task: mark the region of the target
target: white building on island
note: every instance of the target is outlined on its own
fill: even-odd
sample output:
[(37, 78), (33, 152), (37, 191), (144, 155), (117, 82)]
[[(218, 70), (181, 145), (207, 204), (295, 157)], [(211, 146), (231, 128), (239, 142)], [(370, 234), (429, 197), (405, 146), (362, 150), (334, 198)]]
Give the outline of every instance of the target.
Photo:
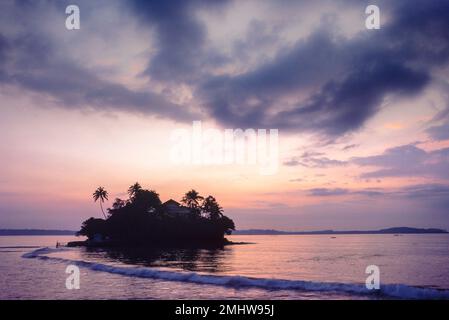
[(188, 215), (192, 214), (192, 213), (191, 209), (187, 207), (182, 205), (176, 201), (172, 199), (170, 199), (162, 204), (163, 208), (164, 208), (166, 213), (173, 216), (184, 215)]

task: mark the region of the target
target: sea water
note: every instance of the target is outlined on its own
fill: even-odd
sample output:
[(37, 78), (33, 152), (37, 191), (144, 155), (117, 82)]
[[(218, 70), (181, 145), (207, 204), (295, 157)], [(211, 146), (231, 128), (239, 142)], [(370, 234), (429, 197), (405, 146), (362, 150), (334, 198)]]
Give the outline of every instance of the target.
[[(113, 250), (78, 248), (55, 248), (56, 242), (68, 242), (74, 237), (56, 236), (0, 236), (0, 299), (228, 299), (449, 299), (449, 234), (412, 235), (340, 235), (333, 237), (328, 235), (230, 236), (230, 240), (246, 244), (231, 245), (221, 249), (173, 249), (158, 250), (141, 249)], [(380, 273), (380, 290), (369, 290), (365, 287), (366, 269), (370, 265), (378, 266)], [(66, 288), (66, 280), (69, 275), (65, 272), (68, 265), (74, 265), (80, 268), (80, 289), (70, 290)]]

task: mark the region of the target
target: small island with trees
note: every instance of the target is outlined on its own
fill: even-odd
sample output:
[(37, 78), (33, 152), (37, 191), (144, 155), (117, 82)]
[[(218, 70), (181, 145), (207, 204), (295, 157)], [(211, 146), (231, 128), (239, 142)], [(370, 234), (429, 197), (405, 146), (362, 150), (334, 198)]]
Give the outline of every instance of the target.
[(173, 247), (192, 246), (202, 247), (219, 246), (230, 243), (225, 237), (235, 230), (234, 222), (223, 214), (223, 210), (213, 196), (201, 197), (198, 192), (192, 189), (185, 194), (180, 203), (172, 199), (162, 203), (157, 191), (144, 189), (137, 182), (128, 189), (129, 198), (125, 200), (117, 198), (105, 214), (103, 207), (104, 200), (108, 200), (108, 192), (101, 186), (93, 193), (93, 199), (99, 202), (104, 219), (91, 217), (82, 223), (81, 230), (77, 231), (77, 236), (86, 236), (88, 240), (68, 242), (68, 246), (106, 247), (137, 246), (160, 247), (169, 246)]

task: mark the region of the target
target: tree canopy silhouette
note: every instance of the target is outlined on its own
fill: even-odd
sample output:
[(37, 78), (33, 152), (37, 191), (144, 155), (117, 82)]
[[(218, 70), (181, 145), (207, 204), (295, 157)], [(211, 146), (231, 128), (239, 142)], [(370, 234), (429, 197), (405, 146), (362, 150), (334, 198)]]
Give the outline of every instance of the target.
[(128, 192), (130, 199), (134, 198), (142, 189), (141, 185), (137, 182), (136, 182), (128, 188)]
[(215, 220), (219, 219), (224, 216), (223, 215), (223, 211), (222, 207), (221, 207), (213, 196), (209, 196), (204, 199), (204, 200), (201, 207), (202, 211), (202, 212), (206, 213), (211, 220)]
[(199, 215), (201, 211), (200, 208), (200, 203), (204, 198), (201, 196), (199, 194), (196, 190), (192, 189), (185, 194), (181, 201), (183, 203), (192, 210), (192, 212), (198, 215)]
[(103, 187), (98, 188), (93, 195), (95, 201), (100, 200), (100, 206), (106, 219), (99, 219), (91, 218), (83, 222), (78, 235), (88, 236), (87, 244), (119, 245), (143, 245), (147, 246), (184, 245), (221, 245), (226, 243), (225, 235), (230, 234), (235, 228), (234, 222), (223, 214), (223, 209), (214, 197), (210, 195), (205, 198), (200, 195), (196, 190), (192, 189), (185, 194), (181, 201), (185, 207), (173, 200), (162, 203), (158, 193), (153, 190), (144, 189), (137, 182), (128, 188), (129, 199), (125, 200), (116, 198), (111, 208), (107, 209), (109, 216), (105, 215), (101, 204), (109, 196)]

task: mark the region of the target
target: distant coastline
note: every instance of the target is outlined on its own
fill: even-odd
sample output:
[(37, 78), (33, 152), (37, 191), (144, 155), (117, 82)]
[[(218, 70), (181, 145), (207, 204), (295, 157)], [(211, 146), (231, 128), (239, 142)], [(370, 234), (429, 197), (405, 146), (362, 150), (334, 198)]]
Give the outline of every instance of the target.
[(67, 230), (57, 230), (37, 229), (0, 229), (0, 236), (24, 236), (22, 235), (32, 236), (37, 235), (35, 236), (48, 235), (66, 235), (75, 236), (76, 232), (77, 231)]
[[(361, 234), (446, 234), (449, 232), (443, 229), (429, 228), (394, 227), (395, 228), (391, 228), (376, 230), (355, 230), (345, 231), (329, 230), (307, 231), (284, 231), (269, 229), (250, 229), (233, 231), (233, 235), (328, 235)], [(36, 229), (0, 229), (0, 236), (16, 236), (26, 235), (30, 236), (37, 235), (35, 236), (44, 235), (62, 235), (75, 236), (77, 231), (67, 230), (58, 230)]]
[(442, 229), (432, 228), (425, 229), (425, 228), (396, 227), (395, 227), (391, 228), (376, 230), (365, 230), (367, 231), (359, 230), (341, 231), (329, 230), (307, 231), (283, 231), (268, 229), (259, 229), (237, 230), (232, 233), (235, 235), (333, 235), (356, 234), (439, 234), (448, 233), (448, 231)]

